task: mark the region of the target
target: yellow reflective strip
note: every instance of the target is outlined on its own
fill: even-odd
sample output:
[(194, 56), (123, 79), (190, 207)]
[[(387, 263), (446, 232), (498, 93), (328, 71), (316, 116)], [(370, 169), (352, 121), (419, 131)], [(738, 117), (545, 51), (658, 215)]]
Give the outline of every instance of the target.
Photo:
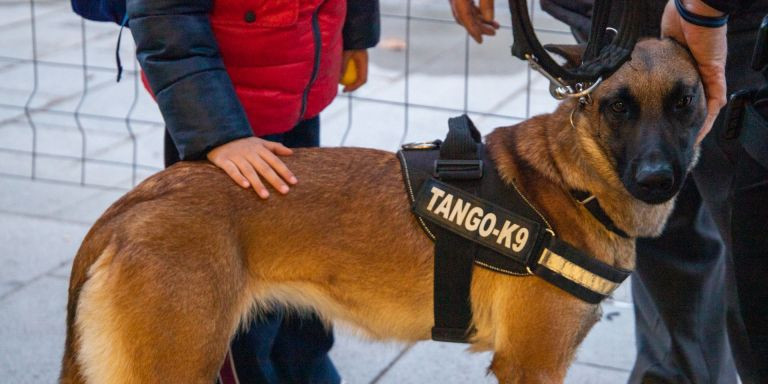
[(620, 285), (597, 275), (567, 260), (561, 256), (545, 248), (539, 260), (539, 263), (554, 272), (572, 281), (593, 291), (604, 295), (608, 295), (616, 289)]

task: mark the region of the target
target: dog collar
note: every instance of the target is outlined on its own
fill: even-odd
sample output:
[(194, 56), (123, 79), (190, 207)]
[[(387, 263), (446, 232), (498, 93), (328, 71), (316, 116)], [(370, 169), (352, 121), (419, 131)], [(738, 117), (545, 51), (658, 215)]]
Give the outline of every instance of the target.
[(570, 194), (576, 201), (590, 212), (594, 218), (598, 220), (605, 228), (623, 238), (629, 239), (630, 237), (627, 233), (615, 225), (615, 224), (599, 203), (598, 198), (589, 192), (578, 190), (571, 190)]
[(480, 141), (480, 135), (467, 116), (449, 119), (449, 133), (444, 143), (438, 141), (416, 145), (406, 145), (398, 154), (402, 167), (404, 182), (417, 220), (429, 237), (435, 242), (434, 301), (435, 325), (432, 336), (434, 340), (464, 342), (472, 331), (470, 327), (472, 316), (469, 293), (473, 266), (477, 265), (498, 272), (516, 276), (537, 276), (580, 299), (593, 304), (599, 303), (614, 291), (630, 272), (602, 262), (557, 237), (550, 224), (528, 201), (512, 183), (512, 187), (500, 177), (493, 162)]

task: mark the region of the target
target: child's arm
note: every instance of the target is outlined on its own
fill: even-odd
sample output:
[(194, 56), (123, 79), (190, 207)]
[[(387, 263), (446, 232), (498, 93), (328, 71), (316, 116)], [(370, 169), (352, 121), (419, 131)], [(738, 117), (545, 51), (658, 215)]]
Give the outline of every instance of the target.
[(213, 5), (212, 0), (127, 0), (127, 8), (131, 32), (137, 45), (137, 56), (157, 101), (169, 132), (183, 160), (196, 160), (208, 158), (215, 164), (226, 171), (235, 182), (244, 187), (252, 186), (263, 198), (269, 195), (259, 179), (259, 174), (282, 193), (288, 190), (284, 180), (291, 182), (296, 179), (274, 153), (282, 155), (290, 154), (290, 150), (276, 143), (270, 143), (254, 137), (245, 113), (236, 95), (230, 79), (225, 70), (208, 17)]
[(344, 50), (342, 62), (342, 73), (344, 72), (350, 61), (354, 61), (357, 71), (357, 75), (356, 79), (353, 83), (345, 85), (344, 92), (351, 92), (363, 85), (367, 80), (368, 58), (367, 49), (373, 47), (378, 43), (380, 36), (380, 25), (379, 0), (349, 0), (347, 3), (347, 13), (343, 30), (343, 34)]

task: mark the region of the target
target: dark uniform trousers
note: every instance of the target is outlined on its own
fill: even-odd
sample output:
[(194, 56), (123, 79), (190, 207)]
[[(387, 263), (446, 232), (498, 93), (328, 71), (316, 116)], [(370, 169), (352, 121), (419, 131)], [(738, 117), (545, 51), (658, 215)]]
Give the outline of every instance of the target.
[[(654, 239), (639, 239), (637, 243), (637, 264), (632, 280), (632, 292), (635, 309), (637, 357), (628, 383), (701, 383), (724, 384), (737, 383), (736, 367), (744, 383), (768, 383), (768, 200), (768, 171), (747, 156), (737, 139), (725, 139), (722, 113), (715, 126), (702, 144), (700, 161), (684, 185), (662, 237)], [(748, 14), (742, 14), (729, 22), (727, 69), (728, 94), (741, 89), (755, 88), (764, 84), (762, 76), (749, 68), (759, 22), (768, 7), (768, 0), (755, 0)], [(584, 41), (588, 38), (593, 0), (541, 0), (542, 8), (571, 27), (577, 41)], [(648, 9), (641, 17), (644, 36), (659, 36), (659, 22), (666, 0), (644, 0)]]
[[(736, 366), (744, 383), (768, 383), (768, 357), (765, 337), (768, 321), (766, 314), (768, 283), (768, 172), (748, 156), (736, 138), (728, 139), (726, 133), (722, 112), (712, 131), (702, 143), (700, 160), (678, 198), (676, 207), (662, 236), (655, 239), (639, 239), (637, 245), (637, 266), (631, 283), (635, 309), (638, 356), (629, 381), (635, 383), (737, 383)], [(726, 73), (729, 95), (736, 90), (754, 88), (763, 84), (763, 77), (749, 68), (756, 35), (752, 30), (729, 34), (729, 51)], [(762, 334), (762, 344), (753, 340)]]

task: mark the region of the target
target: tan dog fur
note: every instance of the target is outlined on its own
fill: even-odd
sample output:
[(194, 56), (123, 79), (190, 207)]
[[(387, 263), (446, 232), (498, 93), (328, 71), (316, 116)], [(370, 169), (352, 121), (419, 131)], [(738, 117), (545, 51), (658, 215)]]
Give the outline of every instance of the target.
[[(329, 322), (346, 324), (376, 339), (392, 339), (408, 342), (429, 339), (433, 320), (433, 244), (415, 221), (404, 189), (399, 162), (394, 154), (365, 148), (303, 149), (284, 159), (301, 181), (288, 195), (261, 200), (253, 192), (236, 186), (225, 173), (208, 163), (180, 163), (146, 180), (107, 210), (88, 233), (74, 262), (69, 292), (67, 341), (61, 383), (163, 383), (213, 383), (235, 330), (251, 315), (274, 304), (313, 310)], [(592, 191), (618, 226), (634, 236), (658, 235), (673, 204), (648, 205), (632, 197), (621, 184), (591, 122), (598, 113), (591, 105), (575, 116), (575, 129), (568, 121), (576, 101), (566, 101), (552, 114), (539, 116), (512, 127), (499, 128), (486, 137), (488, 148), (505, 180), (513, 180), (550, 222), (558, 236), (608, 264), (627, 269), (634, 268), (635, 242), (609, 232), (569, 196), (570, 187)], [(495, 351), (490, 369), (501, 383), (561, 383), (579, 344), (599, 317), (599, 306), (586, 303), (536, 277), (512, 277), (475, 266), (471, 294), (476, 334), (472, 342), (473, 349)], [(630, 62), (597, 89), (594, 98), (618, 85), (642, 81), (649, 105), (659, 104), (657, 95), (669, 86), (671, 74), (699, 79), (685, 51), (670, 42), (642, 41)]]

